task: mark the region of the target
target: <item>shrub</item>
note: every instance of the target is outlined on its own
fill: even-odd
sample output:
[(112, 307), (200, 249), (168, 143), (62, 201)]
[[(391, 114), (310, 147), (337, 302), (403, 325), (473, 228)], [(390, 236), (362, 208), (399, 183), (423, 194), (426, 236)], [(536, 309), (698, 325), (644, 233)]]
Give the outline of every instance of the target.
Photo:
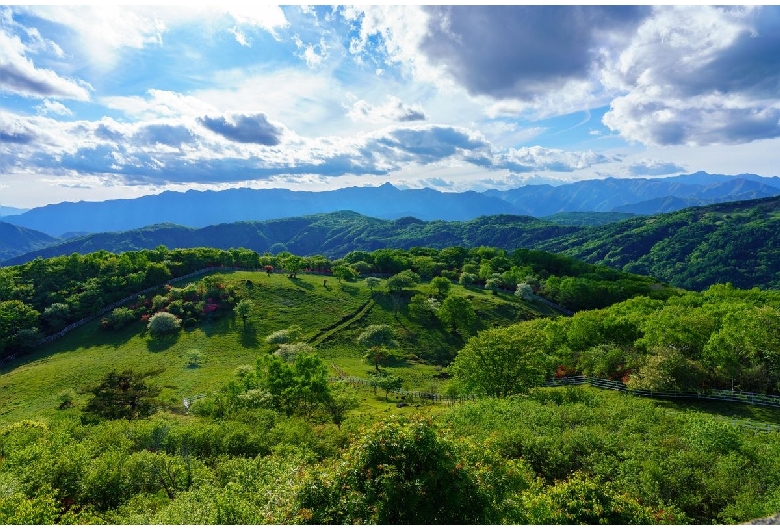
[(181, 326), (181, 320), (173, 314), (166, 312), (160, 312), (153, 315), (149, 320), (147, 327), (153, 337), (157, 337), (173, 333), (179, 330)]

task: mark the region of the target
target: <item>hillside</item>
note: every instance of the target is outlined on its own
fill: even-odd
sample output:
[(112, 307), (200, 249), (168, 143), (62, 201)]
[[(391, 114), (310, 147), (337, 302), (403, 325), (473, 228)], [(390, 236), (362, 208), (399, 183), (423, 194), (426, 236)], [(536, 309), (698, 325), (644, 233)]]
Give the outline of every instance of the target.
[(49, 257), (106, 250), (116, 252), (154, 248), (159, 245), (174, 248), (210, 247), (224, 249), (241, 247), (261, 253), (286, 250), (298, 255), (320, 254), (333, 258), (355, 250), (370, 251), (389, 247), (407, 249), (417, 245), (442, 249), (449, 246), (473, 247), (485, 245), (506, 248), (531, 248), (540, 241), (579, 231), (575, 226), (563, 226), (529, 217), (503, 215), (483, 217), (463, 222), (425, 221), (408, 217), (392, 221), (367, 217), (351, 211), (262, 221), (250, 221), (217, 225), (197, 229), (167, 224), (150, 226), (142, 229), (122, 232), (93, 234), (77, 238), (8, 260), (3, 265), (21, 264), (37, 257)]
[[(637, 382), (658, 393), (728, 381), (753, 391), (777, 386), (776, 368), (757, 376), (756, 368), (774, 356), (761, 347), (777, 339), (779, 300), (776, 293), (740, 292), (722, 286), (707, 293), (676, 294), (667, 300), (642, 298), (565, 319), (542, 319), (553, 311), (509, 294), (451, 284), (438, 310), (413, 308), (416, 301), (440, 297), (435, 283), (421, 282), (395, 294), (389, 280), (372, 287), (367, 280), (325, 283), (320, 275), (300, 274), (298, 278), (262, 272), (225, 272), (188, 279), (146, 294), (124, 311), (134, 317), (118, 330), (93, 321), (29, 355), (3, 365), (0, 386), (0, 477), (6, 490), (0, 500), (0, 516), (6, 524), (302, 524), (306, 523), (581, 524), (737, 523), (773, 513), (780, 477), (770, 471), (780, 465), (777, 410), (741, 404), (648, 399), (614, 391), (579, 387), (543, 388), (545, 378), (572, 370), (608, 376), (638, 370)], [(734, 356), (732, 366), (698, 365), (678, 352), (713, 352), (708, 363), (735, 351), (722, 332), (732, 335), (758, 316), (768, 324), (743, 338), (754, 351)], [(202, 298), (215, 309), (179, 329), (155, 336), (151, 312), (177, 311)], [(478, 317), (455, 331), (443, 310), (448, 299), (466, 303)], [(360, 340), (374, 325), (392, 330), (391, 355)], [(469, 356), (491, 354), (482, 375), (464, 371)], [(473, 256), (498, 264), (502, 255), (473, 248)], [(499, 394), (489, 386), (493, 380), (512, 383), (510, 394)], [(486, 387), (473, 386), (475, 377), (487, 377)], [(696, 322), (698, 334), (680, 333)]]
[(171, 248), (212, 247), (224, 249), (245, 248), (261, 253), (285, 250), (300, 255), (342, 256), (353, 250), (371, 251), (383, 248), (429, 247), (433, 248), (493, 246), (509, 250), (528, 248), (566, 254), (593, 264), (600, 264), (653, 277), (679, 287), (700, 290), (716, 283), (730, 282), (740, 288), (780, 288), (780, 198), (768, 198), (684, 209), (678, 212), (631, 218), (618, 222), (587, 226), (586, 217), (572, 223), (571, 218), (545, 220), (522, 216), (497, 215), (461, 222), (427, 221), (407, 217), (392, 221), (366, 217), (354, 212), (342, 212), (258, 222), (246, 222), (218, 225), (197, 229), (168, 225), (160, 225), (126, 232), (88, 235), (6, 260), (5, 265), (23, 263), (38, 256), (47, 257), (104, 249), (114, 252), (154, 248), (160, 244)]
[(780, 288), (780, 198), (769, 198), (684, 209), (673, 213), (634, 218), (608, 225), (593, 227), (587, 230), (542, 242), (536, 248), (566, 254), (591, 263), (597, 263), (644, 275), (649, 275), (683, 288), (699, 290), (713, 284), (730, 282), (740, 288)]
[(373, 187), (354, 187), (322, 192), (293, 191), (284, 189), (232, 189), (217, 191), (166, 192), (137, 198), (96, 202), (61, 203), (39, 207), (7, 219), (15, 224), (58, 236), (68, 232), (106, 232), (123, 231), (161, 223), (170, 223), (197, 228), (240, 221), (258, 221), (348, 210), (368, 216), (385, 219), (412, 217), (423, 220), (466, 221), (479, 217), (502, 214), (541, 217), (564, 212), (598, 212), (657, 213), (674, 208), (780, 195), (780, 177), (767, 178), (756, 175), (712, 175), (701, 172), (669, 178), (609, 178), (556, 185), (529, 185), (504, 191), (490, 190), (483, 192), (443, 192), (430, 189), (399, 189), (389, 184)]
[(23, 253), (35, 251), (52, 245), (58, 242), (59, 239), (37, 231), (18, 226), (5, 222), (0, 222), (0, 262)]

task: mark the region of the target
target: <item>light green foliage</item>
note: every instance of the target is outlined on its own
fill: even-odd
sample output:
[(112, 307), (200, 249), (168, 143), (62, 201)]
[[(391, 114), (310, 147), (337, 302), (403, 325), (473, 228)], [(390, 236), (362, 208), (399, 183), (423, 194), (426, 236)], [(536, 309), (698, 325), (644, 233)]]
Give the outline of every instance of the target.
[(0, 301), (0, 353), (12, 343), (12, 337), (17, 334), (20, 330), (35, 328), (37, 324), (39, 315), (38, 311), (18, 300)]
[(241, 318), (243, 324), (245, 330), (246, 328), (248, 319), (250, 318), (252, 314), (254, 309), (254, 305), (251, 300), (247, 299), (241, 299), (236, 305), (234, 309), (235, 313)]
[(70, 317), (71, 311), (69, 305), (62, 303), (54, 303), (46, 308), (41, 316), (41, 319), (44, 323), (47, 329), (51, 331), (57, 331), (66, 326)]
[(364, 358), (375, 365), (375, 369), (379, 371), (379, 364), (390, 357), (390, 353), (387, 349), (396, 347), (397, 343), (394, 337), (395, 334), (392, 328), (386, 324), (369, 325), (357, 338), (358, 344), (367, 348)]
[(449, 327), (451, 331), (456, 332), (463, 336), (468, 336), (472, 331), (477, 322), (477, 316), (470, 301), (466, 298), (454, 295), (449, 295), (442, 303), (437, 314), (442, 323)]
[(160, 312), (153, 315), (148, 321), (147, 328), (152, 336), (156, 338), (175, 333), (181, 328), (181, 319), (170, 313), (166, 312)]
[(368, 286), (371, 292), (373, 292), (374, 288), (378, 287), (381, 283), (381, 279), (374, 277), (367, 277), (365, 280), (366, 285)]
[(266, 390), (271, 394), (274, 407), (288, 415), (294, 414), (309, 415), (317, 406), (329, 401), (329, 391), (327, 383), (327, 371), (323, 362), (316, 353), (299, 352), (291, 365), (276, 356), (264, 356), (257, 360), (257, 373), (260, 383), (260, 387)]
[(463, 271), (459, 278), (459, 283), (464, 286), (469, 286), (473, 285), (477, 282), (478, 278), (476, 274), (469, 272)]
[(112, 329), (119, 330), (124, 328), (128, 325), (136, 320), (135, 312), (128, 308), (120, 307), (115, 309), (106, 317), (100, 322), (105, 329)]
[(525, 392), (544, 381), (547, 360), (544, 348), (546, 338), (543, 331), (529, 323), (521, 323), (504, 328), (497, 328), (485, 330), (470, 338), (464, 347), (458, 354), (452, 367), (453, 372), (463, 383), (466, 391), (489, 396), (504, 397)]
[(387, 279), (387, 286), (390, 291), (399, 293), (405, 289), (413, 287), (419, 283), (420, 279), (419, 275), (410, 270), (405, 270)]
[(656, 391), (692, 391), (701, 390), (703, 381), (706, 374), (699, 364), (687, 358), (681, 353), (675, 350), (660, 348), (656, 348), (638, 371), (630, 376), (627, 384), (631, 388)]
[(486, 289), (492, 290), (494, 292), (501, 288), (502, 284), (502, 279), (500, 275), (496, 273), (492, 273), (486, 280), (485, 285)]
[(527, 512), (527, 524), (540, 525), (570, 525), (577, 524), (600, 525), (618, 525), (651, 524), (656, 522), (650, 509), (641, 505), (638, 501), (628, 495), (619, 493), (608, 483), (602, 483), (581, 473), (576, 473), (566, 481), (560, 482), (538, 494), (528, 494), (525, 499), (524, 506)]
[(358, 395), (355, 389), (349, 385), (343, 382), (330, 383), (330, 399), (326, 400), (325, 407), (330, 414), (333, 422), (339, 429), (347, 414), (351, 410), (357, 409), (360, 403)]
[(608, 344), (603, 344), (589, 348), (580, 354), (577, 363), (577, 369), (587, 376), (599, 378), (614, 378), (619, 372), (625, 368), (626, 352), (614, 345)]
[(274, 332), (268, 335), (265, 340), (267, 344), (275, 345), (284, 344), (295, 342), (301, 338), (302, 330), (300, 326), (296, 325), (293, 325), (285, 329)]
[(274, 353), (288, 363), (293, 363), (298, 356), (302, 354), (312, 354), (316, 352), (313, 347), (306, 343), (300, 342), (292, 343), (281, 344)]
[(450, 280), (441, 276), (437, 276), (430, 281), (430, 286), (438, 296), (442, 298), (446, 297), (450, 290), (452, 284)]
[(339, 265), (332, 268), (333, 276), (337, 278), (339, 282), (344, 281), (350, 282), (355, 280), (358, 275), (357, 271), (353, 268), (345, 265)]
[(396, 391), (400, 389), (404, 381), (398, 375), (383, 373), (373, 373), (370, 382), (373, 387), (379, 388), (385, 391), (385, 398), (387, 399), (390, 392)]
[(403, 422), (392, 421), (375, 426), (350, 447), (340, 464), (334, 466), (322, 465), (306, 476), (297, 499), (300, 522), (319, 524), (474, 524), (487, 522), (490, 506), (489, 499), (480, 491), (473, 475), (461, 466), (453, 445), (440, 437), (429, 423), (422, 421)]
[(525, 301), (530, 301), (534, 299), (533, 289), (530, 284), (526, 283), (518, 283), (516, 286), (515, 295), (521, 299)]

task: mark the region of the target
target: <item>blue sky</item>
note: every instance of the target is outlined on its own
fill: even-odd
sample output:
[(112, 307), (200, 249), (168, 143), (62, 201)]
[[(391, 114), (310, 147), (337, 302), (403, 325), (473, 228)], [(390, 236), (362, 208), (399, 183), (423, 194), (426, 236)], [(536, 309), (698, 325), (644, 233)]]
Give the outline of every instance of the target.
[(444, 191), (504, 189), (537, 182), (568, 182), (591, 178), (664, 176), (690, 172), (779, 174), (780, 159), (780, 11), (779, 7), (633, 6), (366, 6), (191, 6), (0, 6), (0, 205), (29, 207), (58, 202), (132, 197), (173, 190), (243, 187), (319, 190), (390, 183), (402, 188), (432, 187)]

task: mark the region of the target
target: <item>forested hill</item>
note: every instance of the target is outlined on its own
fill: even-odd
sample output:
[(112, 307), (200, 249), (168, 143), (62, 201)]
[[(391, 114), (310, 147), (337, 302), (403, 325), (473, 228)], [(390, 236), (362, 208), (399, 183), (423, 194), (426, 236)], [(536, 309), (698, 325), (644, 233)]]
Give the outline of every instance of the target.
[(639, 274), (653, 276), (678, 287), (699, 290), (713, 284), (730, 282), (740, 288), (780, 288), (780, 198), (773, 198), (735, 202), (687, 209), (667, 214), (632, 218), (621, 222), (593, 227), (539, 243), (535, 248), (569, 255), (590, 263), (602, 264)]
[(740, 288), (780, 288), (780, 197), (691, 208), (672, 213), (638, 217), (599, 226), (570, 226), (524, 216), (503, 215), (487, 216), (463, 222), (423, 221), (409, 217), (391, 221), (368, 217), (352, 212), (340, 212), (266, 221), (230, 223), (195, 229), (172, 225), (157, 225), (138, 230), (84, 236), (9, 260), (5, 264), (19, 264), (34, 258), (93, 252), (102, 249), (117, 252), (154, 248), (160, 244), (170, 248), (211, 247), (225, 249), (242, 247), (262, 253), (286, 250), (298, 255), (342, 256), (351, 251), (422, 246), (434, 248), (492, 246), (510, 250), (528, 248), (566, 254), (591, 263), (602, 264), (653, 277), (679, 287), (699, 290), (713, 284), (729, 282)]
[(391, 221), (368, 217), (352, 212), (340, 212), (274, 220), (223, 224), (197, 229), (168, 224), (151, 226), (141, 229), (122, 232), (94, 234), (73, 239), (54, 246), (8, 260), (4, 265), (19, 264), (38, 257), (53, 257), (77, 252), (82, 254), (102, 250), (117, 252), (155, 248), (159, 245), (175, 248), (210, 247), (225, 249), (241, 247), (261, 253), (287, 250), (297, 255), (309, 255), (322, 254), (332, 259), (354, 250), (370, 251), (385, 248), (407, 249), (417, 246), (426, 246), (440, 249), (451, 246), (473, 247), (482, 246), (493, 246), (507, 249), (532, 248), (542, 241), (575, 233), (581, 229), (575, 226), (563, 226), (531, 217), (503, 215), (481, 217), (466, 222), (424, 221), (409, 217)]
[(34, 251), (56, 243), (58, 239), (38, 231), (29, 229), (0, 221), (0, 261), (10, 258), (24, 252)]

